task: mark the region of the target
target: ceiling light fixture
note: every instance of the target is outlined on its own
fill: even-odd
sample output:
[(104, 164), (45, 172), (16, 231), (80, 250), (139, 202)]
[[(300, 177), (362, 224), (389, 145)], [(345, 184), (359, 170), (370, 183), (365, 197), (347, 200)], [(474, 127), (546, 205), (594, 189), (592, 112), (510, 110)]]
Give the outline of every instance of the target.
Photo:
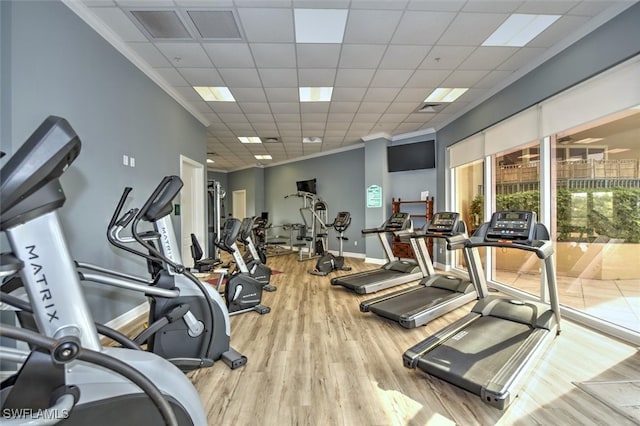
[(215, 162), (215, 161), (211, 159), (207, 159), (206, 162), (210, 164), (216, 163)]
[(573, 143), (578, 144), (589, 144), (603, 140), (603, 138), (584, 138)]
[(299, 87), (299, 92), (300, 102), (327, 102), (331, 101), (333, 87)]
[(193, 87), (204, 100), (208, 102), (235, 102), (235, 100), (229, 89), (226, 87), (214, 87), (198, 86)]
[(615, 148), (613, 149), (607, 150), (607, 154), (613, 154), (625, 152), (630, 151), (630, 148)]
[(436, 88), (423, 102), (453, 102), (462, 95), (469, 89), (467, 88)]
[(268, 155), (254, 155), (254, 157), (258, 160), (271, 160), (272, 158), (272, 156), (267, 154)]
[(322, 138), (320, 137), (303, 137), (303, 143), (322, 143)]
[(239, 141), (246, 144), (257, 144), (262, 143), (261, 139), (258, 137), (238, 137)]
[(294, 9), (295, 33), (296, 43), (342, 43), (348, 13), (348, 9)]
[(558, 19), (561, 15), (544, 15), (522, 14), (512, 14), (508, 19), (493, 32), (482, 44), (482, 46), (501, 46), (522, 47), (545, 30)]

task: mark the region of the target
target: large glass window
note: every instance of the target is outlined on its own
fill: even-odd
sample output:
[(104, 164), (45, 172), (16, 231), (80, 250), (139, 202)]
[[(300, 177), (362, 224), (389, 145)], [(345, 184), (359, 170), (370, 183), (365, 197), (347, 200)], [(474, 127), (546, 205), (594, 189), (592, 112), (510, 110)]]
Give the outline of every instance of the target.
[(606, 321), (640, 332), (640, 109), (632, 109), (557, 135), (553, 142), (552, 172), (555, 180), (552, 197), (555, 202), (552, 217), (555, 232), (557, 273), (561, 303)]
[[(495, 211), (504, 210), (519, 210), (534, 211), (539, 217), (540, 195), (540, 153), (539, 143), (522, 146), (514, 150), (494, 155), (494, 176)], [(517, 250), (499, 249), (492, 249), (494, 259), (491, 271), (491, 279), (497, 282), (505, 284), (534, 295), (540, 295), (540, 261), (531, 253)]]
[[(484, 162), (483, 160), (460, 166), (455, 169), (455, 211), (459, 212), (468, 229), (469, 236), (484, 222)], [(465, 269), (464, 257), (455, 252), (455, 266), (459, 268)], [(483, 248), (480, 252), (484, 252)]]

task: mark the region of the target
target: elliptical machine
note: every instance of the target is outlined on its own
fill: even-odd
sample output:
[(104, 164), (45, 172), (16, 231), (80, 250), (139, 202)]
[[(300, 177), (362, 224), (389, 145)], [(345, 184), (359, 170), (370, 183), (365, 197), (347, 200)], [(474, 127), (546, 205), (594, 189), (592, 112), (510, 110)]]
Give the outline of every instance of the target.
[(339, 256), (334, 256), (331, 252), (326, 252), (317, 262), (314, 270), (310, 270), (307, 272), (313, 275), (326, 276), (330, 273), (338, 270), (345, 271), (350, 271), (351, 267), (344, 265), (343, 248), (343, 242), (348, 241), (348, 237), (344, 237), (344, 233), (351, 223), (350, 213), (342, 211), (338, 213), (333, 223), (328, 225), (333, 227), (339, 234), (337, 238), (339, 241)]
[(233, 218), (228, 218), (225, 222), (224, 226), (221, 232), (220, 239), (216, 244), (218, 248), (232, 255), (236, 264), (238, 269), (227, 277), (222, 272), (218, 282), (218, 292), (223, 282), (225, 281), (224, 296), (229, 313), (229, 315), (235, 315), (247, 312), (253, 311), (263, 314), (270, 313), (270, 308), (261, 304), (262, 290), (262, 284), (250, 275), (249, 271), (238, 249), (236, 242), (240, 229), (241, 223), (239, 219)]
[(65, 203), (65, 196), (58, 179), (79, 154), (81, 142), (67, 121), (59, 117), (49, 116), (0, 170), (0, 230), (6, 233), (12, 252), (3, 254), (0, 270), (2, 276), (19, 273), (25, 286), (39, 334), (33, 331), (7, 325), (0, 328), (0, 336), (27, 342), (36, 349), (29, 351), (0, 349), (1, 358), (23, 363), (20, 370), (0, 385), (0, 405), (3, 413), (10, 413), (16, 425), (20, 420), (37, 425), (27, 414), (43, 411), (46, 424), (64, 420), (65, 425), (117, 425), (137, 426), (141, 424), (200, 425), (208, 422), (197, 392), (187, 377), (171, 363), (150, 352), (112, 347), (102, 347), (67, 244), (57, 211)]
[(244, 245), (246, 249), (243, 258), (250, 275), (263, 285), (263, 290), (271, 292), (276, 290), (277, 288), (270, 284), (272, 270), (262, 262), (252, 238), (252, 234), (256, 219), (256, 217), (247, 217), (242, 220), (240, 229), (238, 236), (237, 241)]

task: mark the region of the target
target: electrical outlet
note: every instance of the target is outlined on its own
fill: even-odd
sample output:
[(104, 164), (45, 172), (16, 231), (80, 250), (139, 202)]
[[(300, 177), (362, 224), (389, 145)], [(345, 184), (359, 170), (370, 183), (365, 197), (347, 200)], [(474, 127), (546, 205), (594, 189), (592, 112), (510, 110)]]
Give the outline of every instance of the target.
[(135, 167), (135, 159), (134, 157), (130, 157), (130, 167), (133, 167), (131, 168)]
[(354, 241), (354, 246), (357, 246), (358, 244), (358, 242), (356, 241)]
[(128, 155), (123, 155), (123, 164), (124, 166), (128, 166), (129, 164), (129, 159)]

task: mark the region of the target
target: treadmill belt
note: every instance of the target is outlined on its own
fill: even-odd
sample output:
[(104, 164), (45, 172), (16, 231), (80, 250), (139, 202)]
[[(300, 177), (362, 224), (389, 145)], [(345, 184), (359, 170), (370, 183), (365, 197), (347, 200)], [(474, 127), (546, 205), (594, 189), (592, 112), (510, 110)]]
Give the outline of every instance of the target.
[(370, 311), (386, 318), (399, 322), (401, 316), (419, 309), (424, 310), (428, 309), (442, 302), (446, 298), (460, 293), (453, 292), (448, 290), (432, 287), (422, 287), (407, 293), (368, 306)]
[(528, 325), (489, 316), (480, 318), (437, 347), (422, 356), (418, 361), (417, 367), (426, 372), (476, 394), (480, 395), (481, 389), (503, 366), (534, 329)]
[(393, 278), (393, 277), (405, 275), (404, 273), (392, 270), (382, 269), (377, 269), (367, 273), (350, 276), (340, 277), (336, 280), (337, 283), (348, 288), (356, 288)]

